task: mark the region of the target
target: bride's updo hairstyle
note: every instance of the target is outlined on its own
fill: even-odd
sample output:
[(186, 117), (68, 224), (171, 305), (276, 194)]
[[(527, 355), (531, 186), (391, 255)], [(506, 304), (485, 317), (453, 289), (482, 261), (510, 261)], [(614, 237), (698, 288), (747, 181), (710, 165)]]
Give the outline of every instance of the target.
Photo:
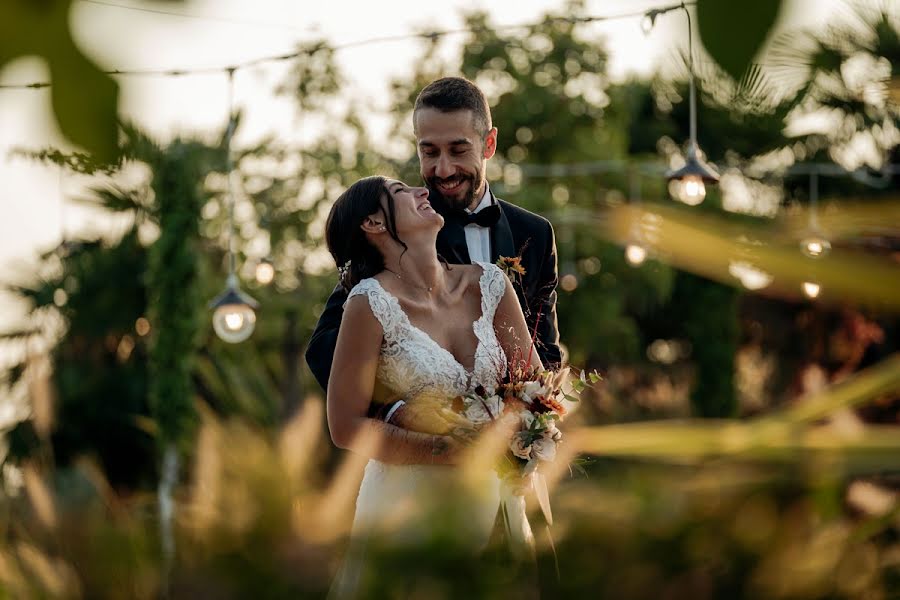
[(406, 249), (406, 245), (398, 236), (396, 230), (394, 200), (385, 187), (387, 179), (381, 176), (361, 178), (340, 195), (332, 207), (326, 223), (326, 241), (329, 251), (338, 267), (342, 286), (349, 292), (360, 280), (376, 275), (384, 269), (384, 259), (379, 250), (370, 243), (361, 227), (367, 217), (377, 213), (381, 213), (383, 223), (390, 237)]

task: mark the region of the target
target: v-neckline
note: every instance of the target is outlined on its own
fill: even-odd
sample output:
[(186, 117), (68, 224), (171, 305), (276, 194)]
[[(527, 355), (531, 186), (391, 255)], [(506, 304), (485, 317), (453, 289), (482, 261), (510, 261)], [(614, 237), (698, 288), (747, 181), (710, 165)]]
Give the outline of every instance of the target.
[(372, 278), (378, 286), (396, 305), (406, 324), (412, 330), (417, 332), (437, 348), (448, 356), (455, 364), (461, 368), (469, 380), (474, 376), (477, 367), (478, 353), (481, 348), (482, 342), (476, 328), (478, 324), (485, 316), (486, 312), (485, 308), (483, 283), (488, 271), (481, 265), (474, 262), (482, 269), (482, 273), (479, 277), (479, 284), (480, 306), (481, 314), (472, 322), (471, 329), (476, 338), (476, 345), (473, 357), (473, 364), (471, 370), (461, 363), (452, 352), (440, 344), (427, 332), (412, 323), (397, 297), (383, 287), (380, 281), (376, 278)]

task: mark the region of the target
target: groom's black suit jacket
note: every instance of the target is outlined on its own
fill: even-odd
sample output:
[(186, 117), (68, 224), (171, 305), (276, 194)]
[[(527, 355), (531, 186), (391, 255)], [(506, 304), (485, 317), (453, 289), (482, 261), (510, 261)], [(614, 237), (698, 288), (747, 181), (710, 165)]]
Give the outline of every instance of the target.
[[(552, 227), (547, 219), (510, 203), (495, 198), (501, 210), (501, 217), (491, 229), (491, 261), (496, 262), (499, 257), (521, 257), (525, 273), (520, 285), (513, 282), (530, 330), (534, 331), (537, 320), (537, 350), (545, 367), (554, 366), (561, 362), (556, 308), (557, 260), (555, 240)], [(309, 343), (305, 356), (307, 363), (320, 385), (326, 390), (347, 293), (339, 284), (330, 296)], [(434, 209), (445, 217), (445, 224), (438, 234), (436, 246), (439, 254), (450, 263), (467, 264), (471, 263), (466, 242), (463, 223), (437, 198), (432, 197), (431, 202)]]

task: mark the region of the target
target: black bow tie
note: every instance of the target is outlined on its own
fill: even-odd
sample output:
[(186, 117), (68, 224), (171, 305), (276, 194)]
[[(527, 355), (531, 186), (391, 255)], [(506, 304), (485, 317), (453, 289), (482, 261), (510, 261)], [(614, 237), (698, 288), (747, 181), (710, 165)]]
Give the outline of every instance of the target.
[(476, 213), (470, 214), (463, 212), (457, 213), (460, 221), (465, 226), (471, 224), (476, 224), (482, 227), (489, 228), (495, 225), (498, 221), (501, 215), (501, 211), (498, 205), (495, 204), (488, 206)]

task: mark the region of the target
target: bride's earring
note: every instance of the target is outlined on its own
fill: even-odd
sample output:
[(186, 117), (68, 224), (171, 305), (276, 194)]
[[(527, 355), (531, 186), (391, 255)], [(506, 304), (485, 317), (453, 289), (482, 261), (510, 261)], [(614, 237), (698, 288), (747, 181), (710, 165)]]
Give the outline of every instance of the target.
[(385, 229), (384, 225), (379, 221), (369, 218), (367, 218), (362, 225), (362, 229), (368, 233), (374, 233), (384, 231)]

